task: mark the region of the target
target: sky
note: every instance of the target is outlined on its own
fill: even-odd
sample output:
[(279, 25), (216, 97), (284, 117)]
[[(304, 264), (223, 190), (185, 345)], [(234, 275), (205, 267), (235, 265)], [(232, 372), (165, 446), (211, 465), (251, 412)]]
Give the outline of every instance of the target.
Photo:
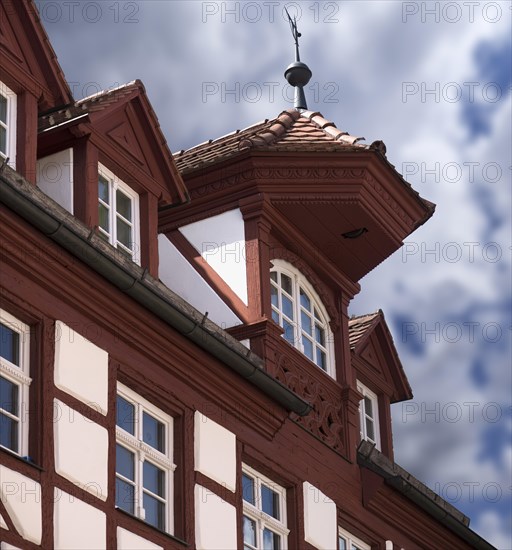
[(298, 18), (302, 59), (314, 73), (306, 91), (309, 110), (318, 111), (348, 133), (386, 142), (388, 158), (421, 195), (438, 205), (434, 217), (404, 241), (404, 246), (361, 281), (362, 289), (351, 305), (351, 314), (383, 310), (415, 396), (411, 401), (393, 406), (395, 460), (471, 518), (471, 527), (501, 550), (512, 550), (512, 406), (512, 384), (511, 155), (512, 85), (511, 2), (464, 1), (420, 2), (379, 0), (222, 2), (154, 0), (123, 1), (111, 0), (90, 1), (36, 0), (42, 20), (76, 99), (138, 78), (142, 80), (173, 153), (273, 116), (292, 106), (293, 93), (283, 78), (284, 69), (293, 61), (293, 43), (283, 7)]

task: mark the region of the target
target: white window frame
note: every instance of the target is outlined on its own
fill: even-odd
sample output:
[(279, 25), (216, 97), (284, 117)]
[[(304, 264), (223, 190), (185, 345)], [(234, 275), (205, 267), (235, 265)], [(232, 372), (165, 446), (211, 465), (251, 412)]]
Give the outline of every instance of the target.
[[(279, 321), (273, 320), (283, 328), (284, 320), (293, 326), (294, 333), (293, 346), (301, 352), (306, 358), (314, 363), (321, 371), (325, 372), (334, 379), (336, 378), (334, 354), (333, 335), (329, 325), (330, 319), (322, 302), (317, 293), (304, 275), (288, 262), (279, 259), (275, 259), (270, 262), (274, 265), (269, 272), (278, 272), (286, 275), (292, 279), (293, 290), (294, 296), (286, 295), (292, 301), (293, 307), (294, 320), (287, 318), (284, 314), (281, 302), (283, 290), (271, 280), (271, 287), (278, 289), (278, 307), (272, 306), (272, 314), (279, 316)], [(302, 327), (301, 316), (302, 307), (300, 301), (300, 291), (301, 287), (319, 314), (319, 320), (325, 332), (325, 347), (318, 343), (312, 335), (309, 339), (313, 346), (313, 354), (318, 348), (325, 352), (326, 356), (326, 368), (325, 370), (314, 362), (305, 354), (303, 342), (303, 333), (305, 332)], [(288, 343), (293, 344), (285, 338)]]
[[(98, 195), (98, 209), (100, 204), (109, 210), (109, 219), (110, 233), (108, 233), (102, 228), (98, 226), (98, 230), (101, 236), (117, 249), (121, 250), (131, 257), (134, 262), (140, 265), (140, 251), (141, 247), (140, 230), (140, 202), (139, 195), (131, 188), (121, 180), (110, 170), (100, 163), (98, 166), (98, 181), (100, 176), (106, 179), (109, 183), (110, 205), (105, 204)], [(117, 240), (117, 218), (118, 214), (126, 223), (131, 223), (132, 229), (132, 251)], [(132, 203), (132, 222), (124, 218), (117, 212), (116, 205), (116, 192), (118, 189), (131, 199)]]
[(341, 548), (339, 543), (339, 539), (342, 538), (345, 540), (346, 550), (371, 550), (371, 546), (368, 544), (355, 537), (347, 531), (338, 526), (338, 550)]
[[(263, 549), (263, 534), (265, 527), (282, 537), (281, 538), (281, 550), (287, 550), (288, 546), (288, 536), (290, 531), (287, 526), (286, 489), (276, 483), (247, 465), (242, 464), (242, 472), (250, 477), (254, 480), (254, 491), (255, 505), (244, 500), (242, 494), (243, 508), (243, 516), (246, 516), (256, 523), (256, 540), (257, 544), (255, 550)], [(279, 506), (281, 519), (279, 520), (262, 511), (261, 494), (261, 484), (265, 485), (279, 495)], [(244, 547), (252, 548), (244, 540)], [(242, 519), (242, 531), (243, 529), (243, 517)]]
[(1, 356), (0, 358), (0, 375), (7, 380), (18, 387), (18, 415), (14, 415), (2, 408), (0, 402), (0, 410), (2, 414), (18, 422), (18, 450), (11, 449), (7, 447), (1, 446), (2, 449), (6, 449), (22, 457), (28, 456), (29, 414), (29, 390), (32, 380), (30, 377), (30, 327), (3, 309), (0, 309), (0, 322), (15, 332), (19, 334), (19, 367)]
[(0, 80), (0, 93), (7, 101), (6, 123), (0, 122), (0, 126), (6, 129), (6, 152), (4, 153), (0, 150), (0, 161), (3, 161), (7, 158), (9, 158), (9, 166), (16, 170), (16, 149), (17, 127), (17, 97), (15, 93), (2, 82)]
[[(373, 418), (367, 413), (364, 398), (360, 401), (359, 407), (360, 427), (360, 431), (361, 441), (363, 439), (375, 444), (377, 449), (381, 450), (380, 430), (379, 413), (379, 403), (378, 396), (366, 386), (359, 381), (357, 381), (357, 390), (365, 397), (371, 401), (374, 414)], [(367, 434), (366, 422), (367, 418), (373, 422), (374, 428), (375, 440), (371, 439)]]
[[(145, 515), (143, 504), (143, 465), (146, 458), (151, 463), (166, 472), (165, 524), (164, 531), (170, 534), (174, 533), (174, 473), (176, 466), (173, 461), (173, 418), (159, 409), (151, 403), (123, 384), (117, 383), (117, 394), (135, 406), (135, 436), (129, 433), (116, 424), (116, 443), (135, 454), (135, 464), (134, 515), (144, 521)], [(165, 453), (161, 453), (156, 449), (143, 441), (143, 412), (146, 412), (163, 424), (165, 428)], [(116, 477), (132, 484), (132, 480), (128, 480), (118, 473), (116, 467)]]

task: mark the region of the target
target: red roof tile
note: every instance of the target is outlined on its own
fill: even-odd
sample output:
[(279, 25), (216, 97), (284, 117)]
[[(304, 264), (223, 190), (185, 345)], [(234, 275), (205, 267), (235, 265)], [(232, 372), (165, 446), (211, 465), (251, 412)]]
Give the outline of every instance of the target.
[(369, 332), (382, 316), (382, 312), (379, 310), (377, 312), (360, 316), (354, 316), (349, 319), (349, 340), (351, 349), (353, 350), (366, 334)]
[(381, 142), (374, 142), (371, 146), (357, 143), (365, 138), (353, 136), (336, 128), (335, 124), (325, 119), (320, 113), (308, 111), (300, 112), (294, 109), (289, 109), (281, 113), (277, 118), (261, 122), (242, 130), (237, 131), (217, 139), (208, 141), (191, 148), (175, 154), (174, 158), (181, 172), (188, 172), (212, 163), (232, 157), (247, 149), (279, 151), (333, 151), (361, 149), (376, 149), (385, 155), (385, 145)]

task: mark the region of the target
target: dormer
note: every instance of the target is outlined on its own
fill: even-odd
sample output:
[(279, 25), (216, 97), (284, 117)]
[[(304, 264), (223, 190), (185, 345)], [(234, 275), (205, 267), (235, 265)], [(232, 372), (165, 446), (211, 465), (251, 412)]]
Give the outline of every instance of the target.
[(395, 347), (383, 313), (380, 309), (377, 313), (359, 316), (354, 316), (349, 319), (349, 339), (351, 355), (351, 362), (356, 379), (356, 387), (362, 397), (359, 407), (359, 424), (360, 440), (364, 439), (375, 445), (377, 449), (393, 460), (393, 443), (390, 405), (413, 398), (412, 391)]
[(40, 115), (39, 123), (37, 184), (47, 194), (119, 251), (119, 253), (145, 268), (154, 276), (158, 275), (157, 226), (158, 208), (178, 204), (186, 199), (186, 191), (141, 82), (137, 81), (88, 97), (62, 109)]
[(37, 134), (37, 117), (39, 111), (46, 110), (71, 103), (72, 96), (40, 20), (33, 2), (26, 0), (2, 0), (0, 6), (0, 162), (4, 162), (8, 159), (9, 164), (30, 181), (35, 183)]
[[(191, 197), (191, 203), (161, 214), (159, 228), (162, 261), (173, 258), (160, 273), (165, 283), (173, 286), (172, 266), (179, 265), (182, 275), (202, 282), (206, 292), (187, 298), (199, 309), (217, 317), (231, 333), (264, 359), (267, 370), (285, 384), (314, 404), (315, 414), (296, 420), (337, 452), (353, 460), (360, 437), (360, 402), (364, 398), (356, 386), (365, 382), (390, 398), (393, 393), (388, 386), (374, 385), (375, 380), (353, 368), (349, 332), (348, 304), (359, 290), (359, 280), (401, 246), (403, 239), (432, 215), (434, 206), (414, 192), (387, 160), (384, 143), (362, 144), (360, 138), (341, 131), (318, 113), (291, 109), (282, 113), (278, 117), (176, 154), (175, 159)], [(391, 437), (391, 426), (380, 434)], [(382, 446), (391, 453), (391, 444)]]

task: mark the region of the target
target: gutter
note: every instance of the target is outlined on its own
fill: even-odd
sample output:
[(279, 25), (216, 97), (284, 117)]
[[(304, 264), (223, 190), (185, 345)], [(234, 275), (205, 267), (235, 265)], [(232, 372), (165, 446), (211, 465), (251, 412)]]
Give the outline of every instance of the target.
[(357, 463), (384, 478), (385, 482), (414, 503), (435, 519), (477, 550), (495, 550), (497, 549), (469, 528), (469, 518), (430, 489), (375, 448), (375, 444), (362, 440), (357, 450)]
[(264, 361), (256, 355), (189, 304), (179, 296), (148, 274), (144, 269), (125, 258), (110, 245), (106, 243), (58, 204), (4, 163), (0, 168), (0, 201), (21, 217), (93, 270), (187, 338), (212, 355), (286, 409), (301, 416), (307, 415), (313, 408), (310, 404), (264, 370)]

